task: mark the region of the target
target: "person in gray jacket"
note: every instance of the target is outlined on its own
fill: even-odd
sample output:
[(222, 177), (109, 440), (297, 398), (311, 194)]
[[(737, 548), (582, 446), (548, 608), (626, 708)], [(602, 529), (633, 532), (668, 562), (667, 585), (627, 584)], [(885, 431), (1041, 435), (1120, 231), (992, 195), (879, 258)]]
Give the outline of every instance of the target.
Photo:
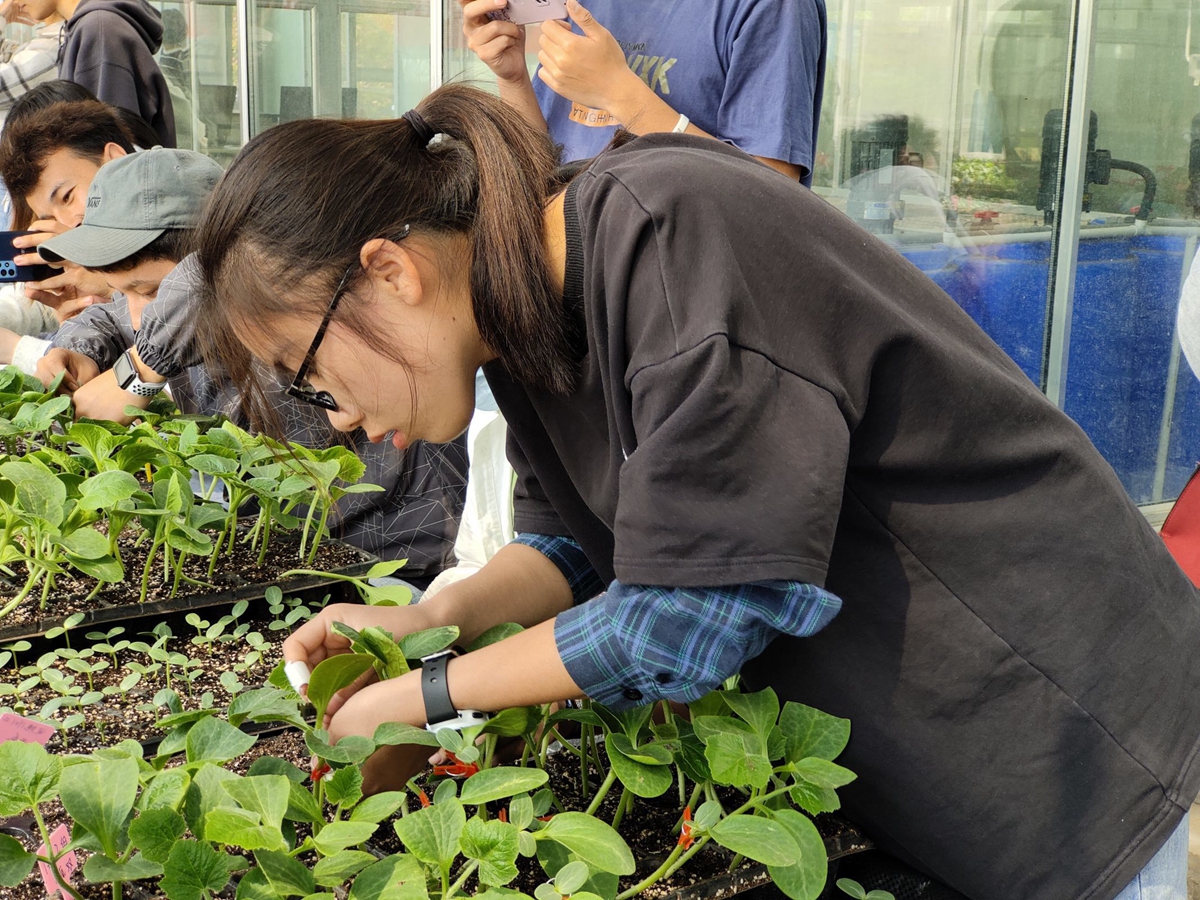
[[(125, 418), (125, 406), (145, 406), (166, 381), (176, 402), (186, 412), (226, 415), (243, 426), (247, 423), (236, 393), (222, 376), (203, 366), (193, 332), (200, 275), (194, 255), (184, 255), (203, 200), (220, 174), (220, 166), (199, 153), (159, 148), (122, 157), (101, 167), (88, 190), (87, 212), (81, 225), (42, 244), (39, 250), (50, 260), (66, 260), (103, 274), (115, 291), (113, 302), (89, 308), (60, 328), (38, 371), (48, 381), (66, 368), (81, 385), (73, 394), (78, 414), (102, 418)], [(441, 445), (419, 442), (401, 452), (390, 443), (370, 444), (360, 434), (351, 436), (351, 443), (367, 468), (363, 481), (381, 486), (384, 491), (344, 496), (337, 504), (338, 518), (330, 527), (334, 536), (384, 558), (409, 560), (396, 574), (420, 589), (453, 562), (453, 545), (464, 498), (467, 463), (464, 439)], [(289, 440), (309, 446), (329, 446), (336, 438), (323, 414), (287, 396), (281, 387), (271, 395)]]
[(44, 20), (56, 13), (66, 19), (58, 62), (58, 77), (75, 82), (89, 89), (99, 100), (137, 113), (152, 126), (164, 147), (176, 147), (175, 117), (167, 83), (154, 57), (161, 45), (163, 30), (161, 14), (143, 0), (21, 0), (21, 10), (31, 18)]

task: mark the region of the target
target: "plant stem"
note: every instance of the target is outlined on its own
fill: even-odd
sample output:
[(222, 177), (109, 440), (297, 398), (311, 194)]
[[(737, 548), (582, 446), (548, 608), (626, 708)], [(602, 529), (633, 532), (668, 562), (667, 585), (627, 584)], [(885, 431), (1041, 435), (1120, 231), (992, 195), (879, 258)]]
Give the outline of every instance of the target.
[(57, 864), (60, 856), (51, 843), (50, 836), (38, 806), (35, 804), (32, 809), (44, 845), (49, 855), (48, 863), (54, 875), (55, 882), (60, 884), (62, 891), (69, 893), (73, 900), (85, 900), (71, 885), (60, 882)]
[(139, 603), (145, 603), (148, 591), (149, 581), (154, 559), (161, 542), (158, 540), (156, 531), (156, 536), (152, 543), (142, 574), (141, 587), (139, 598)]
[(608, 773), (598, 789), (597, 794), (593, 798), (585, 813), (590, 816), (595, 814), (615, 782), (616, 782), (616, 772), (610, 768)]
[(5, 617), (28, 596), (35, 584), (38, 576), (41, 570), (37, 568), (29, 561), (30, 576), (21, 591), (0, 611), (0, 618)]
[(479, 861), (473, 860), (465, 864), (458, 877), (444, 892), (442, 900), (449, 900), (466, 881), (479, 865)]
[(298, 558), (301, 562), (307, 562), (307, 546), (315, 508), (314, 504), (309, 504), (301, 534), (301, 539)]
[(587, 750), (587, 744), (588, 738), (587, 731), (591, 726), (584, 725), (581, 729), (580, 750), (580, 764), (581, 796), (584, 801), (588, 801), (590, 792), (589, 773), (589, 762)]
[(641, 882), (616, 896), (616, 900), (630, 900), (635, 896), (661, 880), (668, 877), (684, 865), (709, 842), (709, 838), (705, 837), (697, 840), (690, 849), (684, 851), (681, 845), (677, 846), (658, 869)]
[(263, 522), (262, 543), (258, 559), (258, 565), (262, 566), (265, 562), (268, 550), (271, 524), (271, 519), (269, 506), (264, 506), (262, 512), (264, 518)]
[(633, 805), (633, 794), (628, 789), (624, 787), (616, 809), (613, 820), (611, 824), (614, 830), (618, 829), (626, 810)]
[(326, 530), (328, 517), (330, 510), (330, 504), (325, 504), (322, 510), (321, 518), (316, 531), (313, 537), (308, 559), (307, 564), (311, 566), (315, 563), (319, 547)]

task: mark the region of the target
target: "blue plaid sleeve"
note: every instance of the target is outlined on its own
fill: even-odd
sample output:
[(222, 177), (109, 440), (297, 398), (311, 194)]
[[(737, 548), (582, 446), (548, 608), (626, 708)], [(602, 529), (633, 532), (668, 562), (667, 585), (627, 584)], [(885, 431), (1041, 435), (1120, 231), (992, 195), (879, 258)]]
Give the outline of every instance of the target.
[(617, 709), (646, 704), (659, 699), (689, 702), (703, 696), (763, 651), (778, 634), (808, 637), (827, 625), (841, 609), (841, 599), (807, 582), (776, 581), (710, 588), (683, 588), (625, 585), (614, 581), (605, 594), (559, 614), (555, 623), (556, 646), (573, 680), (590, 698)]
[(575, 604), (581, 603), (604, 591), (604, 585), (579, 544), (570, 538), (560, 536), (528, 533), (518, 533), (513, 542), (526, 545), (540, 552), (556, 565), (569, 583)]

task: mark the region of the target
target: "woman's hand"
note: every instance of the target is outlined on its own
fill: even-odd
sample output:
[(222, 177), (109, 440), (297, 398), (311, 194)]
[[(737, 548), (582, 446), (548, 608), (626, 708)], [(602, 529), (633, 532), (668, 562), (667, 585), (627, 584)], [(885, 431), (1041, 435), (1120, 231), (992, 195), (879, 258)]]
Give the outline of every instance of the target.
[[(332, 743), (347, 735), (371, 736), (380, 725), (389, 722), (402, 722), (419, 727), (425, 724), (425, 712), (420, 690), (420, 673), (414, 671), (395, 679), (366, 685), (345, 701), (327, 725)], [(363, 791), (368, 795), (382, 791), (402, 789), (407, 781), (428, 765), (430, 747), (418, 745), (383, 746), (365, 762), (362, 768), (364, 778)]]
[(458, 0), (464, 12), (463, 30), (468, 46), (502, 83), (517, 84), (523, 82), (528, 85), (529, 79), (525, 56), (526, 28), (509, 22), (490, 20), (487, 14), (506, 7), (507, 0)]
[(647, 93), (653, 93), (629, 67), (624, 52), (613, 36), (577, 0), (568, 0), (567, 8), (572, 20), (581, 28), (582, 34), (575, 34), (567, 23), (555, 20), (543, 23), (541, 31), (538, 77), (560, 96), (587, 107), (606, 110), (628, 127), (640, 101), (645, 102)]
[[(383, 607), (341, 603), (328, 606), (294, 632), (282, 645), (285, 662), (302, 661), (311, 671), (325, 659), (350, 651), (350, 641), (332, 630), (336, 621), (359, 631), (370, 626), (380, 627), (392, 633), (396, 640), (416, 631), (434, 627), (434, 623), (419, 604), (405, 607)], [(363, 676), (333, 697), (327, 709), (327, 723), (357, 691), (376, 681), (374, 669), (369, 669)], [(373, 730), (352, 732), (370, 736)], [(383, 718), (379, 722), (399, 720)]]

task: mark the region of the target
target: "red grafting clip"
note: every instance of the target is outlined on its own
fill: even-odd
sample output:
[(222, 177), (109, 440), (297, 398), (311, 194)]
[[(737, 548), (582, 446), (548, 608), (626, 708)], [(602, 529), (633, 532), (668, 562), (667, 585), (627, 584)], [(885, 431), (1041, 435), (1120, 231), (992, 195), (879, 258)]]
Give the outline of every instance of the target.
[(506, 808), (502, 808), (499, 810), (498, 817), (499, 821), (503, 823), (508, 823), (508, 814)]
[(422, 808), (426, 808), (432, 805), (431, 801), (427, 795), (423, 790), (419, 789), (418, 792), (418, 797), (421, 803)]
[(327, 764), (323, 764), (312, 770), (311, 775), (311, 781), (316, 782), (332, 771), (331, 766)]
[(694, 838), (691, 825), (692, 819), (690, 805), (684, 808), (682, 828), (677, 845), (686, 850), (690, 848), (694, 842)]

